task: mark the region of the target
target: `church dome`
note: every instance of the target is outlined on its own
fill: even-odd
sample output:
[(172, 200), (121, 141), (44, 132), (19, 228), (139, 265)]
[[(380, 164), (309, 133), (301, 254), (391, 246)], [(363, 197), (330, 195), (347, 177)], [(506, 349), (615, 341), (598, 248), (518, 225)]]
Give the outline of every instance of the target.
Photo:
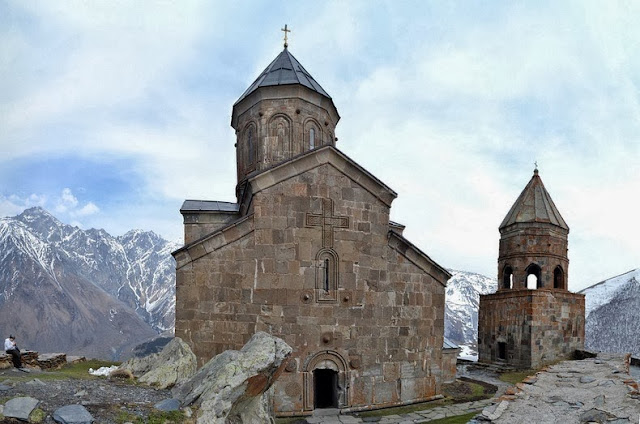
[(234, 104), (238, 104), (252, 93), (261, 87), (296, 84), (300, 84), (330, 99), (331, 98), (326, 92), (304, 68), (290, 52), (285, 48), (267, 67)]
[(236, 131), (236, 147), (238, 187), (239, 189), (248, 176), (281, 164), (300, 154), (328, 145), (335, 145), (335, 129), (340, 117), (331, 97), (289, 51), (285, 45), (284, 50), (274, 59), (240, 97), (233, 106), (231, 124)]

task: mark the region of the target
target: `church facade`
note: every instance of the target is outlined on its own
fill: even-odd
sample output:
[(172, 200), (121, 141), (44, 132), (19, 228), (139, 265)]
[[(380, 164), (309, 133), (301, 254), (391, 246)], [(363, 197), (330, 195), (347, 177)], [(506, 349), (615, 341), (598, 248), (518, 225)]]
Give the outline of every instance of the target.
[(570, 358), (576, 349), (584, 349), (585, 327), (585, 295), (568, 292), (568, 239), (569, 229), (546, 189), (537, 170), (504, 219), (499, 228), (500, 234), (498, 266), (498, 289), (496, 293), (480, 296), (478, 327), (479, 362), (500, 363), (519, 368), (535, 369), (557, 360)]
[(233, 106), (231, 126), (236, 130), (237, 203), (186, 200), (181, 209), (185, 228), (185, 246), (176, 251), (176, 335), (188, 343), (202, 364), (227, 349), (240, 349), (255, 331), (264, 331), (285, 340), (294, 350), (274, 386), (274, 408), (278, 415), (306, 415), (319, 408), (358, 410), (424, 401), (439, 395), (442, 382), (451, 379), (450, 358), (443, 352), (445, 284), (451, 275), (403, 236), (404, 227), (389, 220), (391, 204), (397, 195), (394, 191), (335, 147), (335, 128), (340, 118), (332, 99), (291, 54), (286, 47)]

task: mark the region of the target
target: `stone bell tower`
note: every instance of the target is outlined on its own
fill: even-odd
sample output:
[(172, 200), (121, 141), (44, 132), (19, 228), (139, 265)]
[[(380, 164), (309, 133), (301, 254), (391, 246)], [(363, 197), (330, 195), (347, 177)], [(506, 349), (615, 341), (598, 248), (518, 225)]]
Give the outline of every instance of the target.
[(478, 340), (479, 358), (480, 362), (498, 362), (521, 368), (536, 368), (559, 359), (570, 357), (576, 349), (582, 349), (584, 344), (584, 295), (569, 292), (567, 283), (568, 269), (568, 237), (569, 229), (546, 189), (536, 168), (533, 176), (505, 217), (499, 228), (500, 234), (498, 266), (498, 289), (496, 293), (480, 297)]

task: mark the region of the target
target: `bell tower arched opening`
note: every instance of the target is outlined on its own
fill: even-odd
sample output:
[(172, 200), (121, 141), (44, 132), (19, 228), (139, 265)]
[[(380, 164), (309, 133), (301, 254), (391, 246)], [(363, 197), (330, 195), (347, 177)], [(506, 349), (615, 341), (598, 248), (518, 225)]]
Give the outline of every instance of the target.
[(527, 289), (539, 289), (543, 287), (541, 276), (541, 268), (536, 264), (530, 264), (526, 270), (526, 283)]
[(564, 276), (564, 272), (560, 266), (557, 266), (554, 270), (554, 289), (565, 289)]
[(513, 268), (510, 266), (506, 266), (503, 271), (503, 275), (502, 286), (503, 289), (513, 289)]

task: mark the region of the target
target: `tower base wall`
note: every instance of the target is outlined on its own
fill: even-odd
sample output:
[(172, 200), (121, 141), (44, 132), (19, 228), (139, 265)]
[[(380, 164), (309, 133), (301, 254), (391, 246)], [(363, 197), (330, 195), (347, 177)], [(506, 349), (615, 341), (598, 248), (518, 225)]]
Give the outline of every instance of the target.
[(480, 296), (478, 336), (479, 362), (500, 363), (518, 368), (538, 368), (558, 360), (570, 358), (575, 350), (584, 348), (585, 323), (584, 314), (585, 308), (584, 295), (557, 290), (548, 290), (544, 289), (534, 290), (521, 289), (504, 291), (492, 294)]

